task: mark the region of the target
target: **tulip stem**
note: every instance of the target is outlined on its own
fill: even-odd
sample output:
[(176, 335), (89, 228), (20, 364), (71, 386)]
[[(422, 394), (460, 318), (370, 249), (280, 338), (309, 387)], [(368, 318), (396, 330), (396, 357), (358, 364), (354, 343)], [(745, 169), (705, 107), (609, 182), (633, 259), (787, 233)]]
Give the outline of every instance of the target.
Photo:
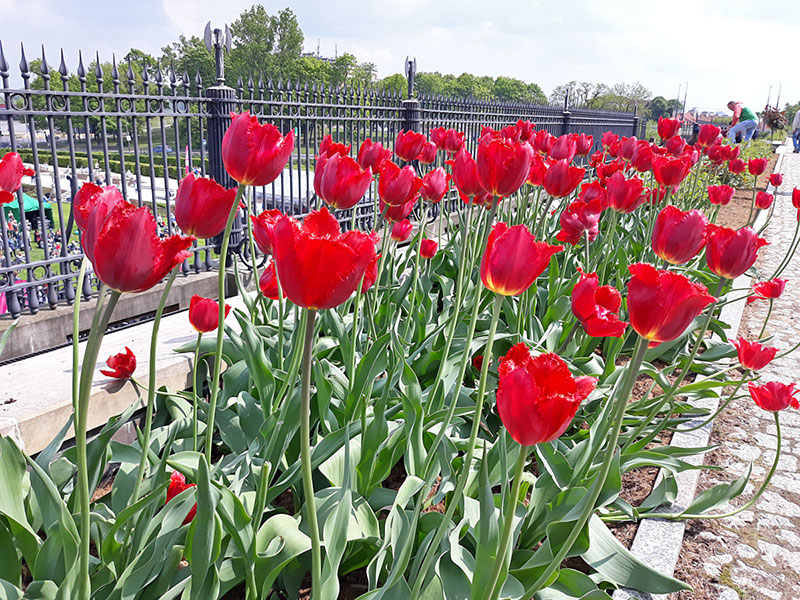
[(603, 254), (603, 259), (601, 272), (598, 280), (603, 284), (605, 281), (605, 275), (609, 256), (612, 254), (611, 249), (615, 247), (612, 238), (615, 236), (619, 213), (613, 210), (610, 224), (605, 237), (604, 244), (606, 250)]
[(591, 272), (590, 269), (590, 248), (589, 231), (585, 229), (584, 234), (584, 260), (585, 268), (587, 273)]
[[(427, 221), (427, 206), (422, 201), (422, 215), (420, 224), (419, 241), (415, 258), (410, 291), (411, 296), (408, 317), (405, 322), (402, 338), (406, 340), (411, 322), (416, 320), (414, 316), (414, 311), (416, 307), (416, 290), (418, 281), (421, 250), (422, 243), (425, 238), (425, 232)], [(397, 302), (401, 304), (405, 298), (399, 297)]]
[(674, 432), (682, 433), (695, 431), (704, 427), (713, 421), (728, 405), (735, 396), (738, 391), (747, 379), (749, 370), (745, 370), (741, 378), (734, 389), (729, 396), (718, 408), (714, 413), (697, 425), (684, 429), (674, 428)]
[(207, 417), (206, 440), (204, 451), (207, 462), (211, 465), (211, 456), (216, 412), (219, 390), (222, 356), (225, 310), (225, 286), (227, 257), (231, 231), (234, 220), (239, 208), (240, 203), (247, 186), (243, 184), (239, 184), (236, 195), (229, 214), (223, 234), (219, 257), (218, 274), (218, 297), (219, 311), (214, 366)]
[(774, 299), (770, 297), (769, 302), (769, 307), (766, 316), (759, 334), (757, 339), (762, 339), (766, 330), (768, 322), (770, 318), (774, 303)]
[[(246, 224), (249, 243), (251, 262), (252, 260), (253, 281), (255, 285), (256, 293), (256, 297), (258, 297), (259, 283), (260, 278), (258, 268), (256, 250), (251, 222), (248, 214), (244, 219)], [(256, 312), (255, 308), (259, 302), (254, 302), (254, 309), (250, 316), (252, 323), (255, 323), (256, 317)], [(248, 213), (250, 206), (255, 206), (255, 201), (253, 197), (253, 204), (248, 206)]]
[(498, 547), (498, 552), (486, 589), (485, 599), (490, 600), (496, 597), (502, 589), (502, 583), (498, 581), (502, 570), (506, 563), (506, 558), (509, 544), (513, 530), (513, 522), (522, 482), (522, 476), (528, 453), (529, 446), (520, 445), (519, 452), (515, 468), (512, 488), (510, 497), (506, 503), (503, 519), (503, 529)]
[(150, 343), (147, 401), (144, 427), (142, 433), (142, 444), (140, 461), (132, 496), (132, 502), (138, 501), (141, 486), (149, 459), (149, 450), (155, 401), (156, 377), (156, 362), (157, 340), (161, 319), (168, 295), (178, 272), (178, 268), (174, 267), (171, 272), (164, 287), (154, 319)]
[(283, 369), (284, 359), (283, 351), (284, 341), (284, 322), (285, 318), (284, 313), (284, 300), (281, 282), (276, 269), (274, 273), (278, 292), (277, 307), (278, 305), (278, 338), (277, 342), (278, 358), (278, 364), (280, 369)]
[(747, 226), (751, 226), (755, 216), (757, 213), (755, 210), (755, 201), (757, 193), (757, 182), (758, 176), (754, 174), (754, 180), (753, 185), (751, 205), (750, 211), (746, 225)]
[(198, 332), (193, 364), (193, 412), (193, 451), (197, 452), (198, 432), (198, 369), (200, 354), (200, 346), (203, 334), (202, 332)]
[(312, 558), (312, 594), (316, 596), (321, 592), (321, 548), (314, 494), (311, 459), (310, 404), (310, 389), (311, 367), (313, 356), (314, 326), (317, 310), (306, 308), (306, 329), (305, 333), (301, 385), (301, 403), (300, 412), (301, 422), (300, 443), (302, 478), (304, 491), (306, 514), (308, 519)]

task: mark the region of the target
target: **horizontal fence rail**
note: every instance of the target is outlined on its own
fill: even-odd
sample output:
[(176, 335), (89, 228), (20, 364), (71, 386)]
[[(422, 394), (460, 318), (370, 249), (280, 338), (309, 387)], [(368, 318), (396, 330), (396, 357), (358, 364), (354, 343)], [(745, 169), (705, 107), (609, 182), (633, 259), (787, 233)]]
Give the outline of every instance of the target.
[[(482, 125), (499, 128), (521, 119), (531, 121), (555, 135), (574, 132), (594, 135), (596, 144), (607, 129), (621, 135), (642, 135), (636, 114), (477, 99), (418, 95), (405, 101), (396, 88), (332, 86), (316, 82), (267, 78), (262, 74), (237, 83), (236, 89), (202, 80), (201, 76), (161, 65), (101, 63), (99, 55), (87, 67), (80, 53), (74, 72), (69, 69), (62, 51), (57, 68), (51, 65), (44, 54), (30, 63), (21, 48), (18, 71), (12, 72), (0, 40), (0, 156), (9, 151), (17, 151), (36, 174), (24, 179), (16, 201), (2, 206), (0, 213), (0, 318), (73, 302), (78, 292), (89, 298), (99, 283), (90, 274), (79, 291), (75, 289), (83, 255), (72, 212), (72, 200), (85, 182), (117, 186), (126, 200), (149, 208), (156, 217), (160, 235), (177, 233), (173, 204), (179, 181), (188, 172), (212, 177), (227, 187), (234, 184), (223, 171), (220, 153), (221, 138), (230, 120), (229, 112), (247, 110), (285, 132), (294, 129), (296, 140), (292, 157), (274, 183), (248, 190), (247, 212), (254, 215), (270, 207), (300, 217), (321, 206), (312, 186), (316, 151), (323, 137), (330, 134), (336, 141), (351, 145), (353, 155), (367, 136), (391, 149), (400, 129), (428, 130), (441, 126), (465, 131), (468, 149), (475, 151)], [(196, 241), (192, 256), (182, 264), (183, 275), (215, 268), (213, 256), (218, 240)], [(356, 208), (355, 223), (362, 229), (372, 228), (376, 218), (377, 186), (373, 185)], [(245, 237), (244, 217), (238, 216), (230, 243), (247, 265), (252, 263)], [(336, 211), (343, 228), (352, 226), (353, 212)], [(443, 210), (457, 210), (460, 204), (455, 194), (443, 202)]]

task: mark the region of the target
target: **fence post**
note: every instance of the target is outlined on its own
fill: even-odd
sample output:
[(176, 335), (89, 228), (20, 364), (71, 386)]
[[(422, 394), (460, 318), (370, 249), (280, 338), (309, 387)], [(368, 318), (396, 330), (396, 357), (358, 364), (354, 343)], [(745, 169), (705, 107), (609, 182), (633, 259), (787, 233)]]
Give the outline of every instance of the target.
[(638, 136), (642, 137), (639, 128), (639, 124), (640, 120), (638, 116), (638, 103), (635, 103), (634, 108), (633, 118), (632, 125), (632, 136)]
[(416, 59), (410, 60), (407, 57), (405, 68), (407, 79), (408, 89), (408, 98), (403, 101), (404, 115), (404, 129), (408, 131), (412, 131), (421, 132), (421, 119), (420, 102), (414, 95), (414, 80), (416, 72)]
[(562, 112), (562, 123), (561, 134), (565, 135), (569, 133), (571, 118), (571, 113), (569, 110), (569, 100), (570, 92), (569, 87), (566, 91), (564, 102), (564, 108)]

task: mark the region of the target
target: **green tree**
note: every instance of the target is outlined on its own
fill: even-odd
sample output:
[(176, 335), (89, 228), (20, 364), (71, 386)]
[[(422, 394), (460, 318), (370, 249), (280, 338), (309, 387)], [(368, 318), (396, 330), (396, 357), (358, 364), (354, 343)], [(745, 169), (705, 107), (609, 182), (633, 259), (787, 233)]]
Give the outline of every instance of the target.
[(349, 53), (344, 53), (332, 61), (331, 66), (331, 85), (337, 87), (346, 83), (354, 72), (358, 64), (355, 56)]
[(401, 74), (397, 73), (382, 79), (380, 82), (386, 91), (393, 91), (400, 94), (404, 99), (407, 95), (407, 79)]
[(165, 67), (173, 65), (179, 78), (185, 70), (190, 80), (190, 87), (194, 89), (195, 76), (198, 72), (205, 86), (214, 85), (216, 75), (214, 58), (212, 54), (207, 51), (204, 41), (196, 36), (187, 37), (181, 34), (178, 41), (162, 48), (161, 64)]

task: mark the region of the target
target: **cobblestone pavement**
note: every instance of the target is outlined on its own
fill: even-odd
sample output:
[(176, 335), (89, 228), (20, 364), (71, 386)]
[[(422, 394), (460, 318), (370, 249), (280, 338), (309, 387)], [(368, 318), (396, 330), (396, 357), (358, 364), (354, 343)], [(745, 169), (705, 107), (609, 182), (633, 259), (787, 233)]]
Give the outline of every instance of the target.
[[(800, 454), (800, 411), (791, 408), (780, 413), (781, 432), (783, 436), (782, 453), (776, 473), (769, 487), (754, 507), (728, 519), (691, 524), (687, 534), (688, 547), (697, 554), (693, 560), (708, 578), (708, 587), (701, 593), (684, 597), (728, 600), (745, 599), (800, 600), (800, 474), (797, 467)], [(774, 460), (777, 444), (776, 429), (772, 414), (759, 409), (748, 397), (733, 401), (716, 423), (711, 442), (722, 446), (707, 457), (706, 464), (717, 464), (722, 470), (703, 472), (700, 483), (701, 489), (740, 476), (753, 461), (753, 481), (736, 504), (742, 505), (762, 483)], [(762, 249), (757, 267), (763, 278), (769, 278), (783, 258), (792, 240), (797, 222), (797, 212), (791, 204), (791, 190), (800, 186), (800, 155), (790, 152), (784, 155), (780, 169), (785, 179), (775, 196), (775, 211), (764, 234), (771, 244)], [(768, 345), (777, 347), (780, 352), (794, 346), (800, 339), (800, 257), (796, 256), (781, 276), (789, 280), (784, 293), (775, 303), (765, 334), (774, 337)], [(772, 363), (760, 372), (763, 381), (800, 382), (800, 350)], [(767, 313), (768, 301), (760, 300), (746, 308), (739, 334), (751, 340), (757, 339)]]

